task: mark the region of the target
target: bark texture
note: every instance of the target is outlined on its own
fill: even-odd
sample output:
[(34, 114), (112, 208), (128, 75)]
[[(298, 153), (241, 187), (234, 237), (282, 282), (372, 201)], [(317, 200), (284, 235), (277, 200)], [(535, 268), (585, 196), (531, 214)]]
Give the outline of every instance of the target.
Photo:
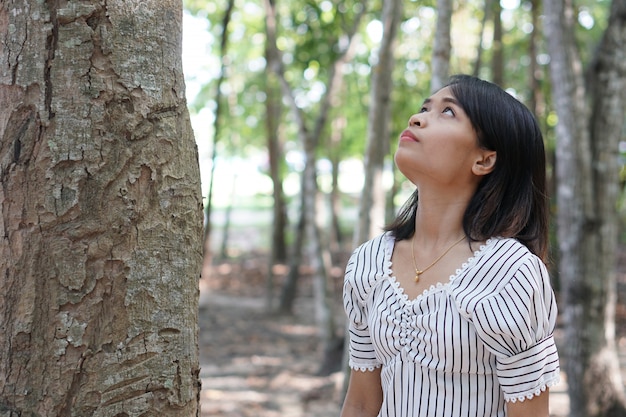
[(201, 259), (202, 218), (197, 155), (185, 102), (181, 57), (182, 3), (174, 0), (41, 1), (3, 0), (0, 4), (0, 194), (1, 211), (0, 241), (0, 416), (196, 416), (198, 412), (197, 282)]

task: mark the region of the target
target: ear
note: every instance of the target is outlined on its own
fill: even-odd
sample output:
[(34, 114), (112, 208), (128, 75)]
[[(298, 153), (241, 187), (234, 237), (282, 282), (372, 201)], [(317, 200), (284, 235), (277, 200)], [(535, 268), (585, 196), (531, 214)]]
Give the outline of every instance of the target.
[(475, 161), (472, 167), (472, 171), (475, 175), (479, 176), (483, 176), (488, 174), (492, 172), (495, 167), (497, 154), (496, 151), (486, 150), (482, 150), (478, 157)]

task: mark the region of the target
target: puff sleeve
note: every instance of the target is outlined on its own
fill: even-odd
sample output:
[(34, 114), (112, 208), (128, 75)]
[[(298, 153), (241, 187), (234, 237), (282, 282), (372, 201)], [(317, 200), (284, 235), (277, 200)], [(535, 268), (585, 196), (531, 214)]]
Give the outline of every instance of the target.
[(381, 362), (377, 359), (375, 351), (370, 335), (368, 323), (368, 315), (366, 301), (367, 295), (367, 291), (364, 285), (365, 279), (371, 272), (366, 266), (368, 262), (363, 262), (363, 257), (369, 256), (363, 248), (359, 248), (352, 255), (347, 265), (345, 274), (343, 292), (343, 303), (347, 318), (347, 323), (349, 338), (349, 365), (353, 370), (368, 371), (372, 371), (376, 368), (381, 366)]
[(550, 285), (546, 267), (540, 259), (530, 255), (523, 262), (510, 279), (505, 281), (502, 286), (476, 304), (471, 318), (478, 336), (484, 344), (496, 357), (496, 372), (506, 401), (521, 401), (539, 394), (559, 382), (559, 361), (553, 334), (556, 322), (557, 310), (554, 294)]

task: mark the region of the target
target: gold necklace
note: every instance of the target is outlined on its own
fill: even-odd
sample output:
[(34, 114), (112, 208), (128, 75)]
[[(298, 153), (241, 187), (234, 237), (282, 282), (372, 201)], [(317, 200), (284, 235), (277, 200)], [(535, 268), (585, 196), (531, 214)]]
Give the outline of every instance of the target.
[(465, 235), (463, 236), (449, 247), (427, 267), (421, 270), (417, 268), (415, 257), (414, 244), (415, 238), (415, 234), (412, 239), (412, 243), (411, 245), (413, 264), (415, 270), (415, 274), (416, 274), (414, 279), (415, 283), (419, 283), (420, 275), (427, 271), (446, 255), (451, 249), (465, 239)]

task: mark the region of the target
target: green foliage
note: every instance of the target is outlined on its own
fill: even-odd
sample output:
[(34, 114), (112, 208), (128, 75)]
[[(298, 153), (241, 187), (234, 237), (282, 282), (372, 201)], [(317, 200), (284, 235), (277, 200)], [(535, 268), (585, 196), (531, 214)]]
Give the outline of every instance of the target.
[[(359, 1), (355, 0), (277, 0), (278, 22), (277, 44), (282, 52), (286, 75), (309, 126), (318, 113), (319, 102), (325, 91), (330, 67), (345, 44), (345, 36), (361, 7), (368, 7), (358, 31), (359, 37), (354, 57), (345, 68), (344, 86), (329, 116), (328, 127), (320, 141), (319, 157), (330, 157), (329, 137), (333, 133), (332, 120), (340, 116), (347, 120), (338, 149), (332, 149), (344, 158), (363, 155), (366, 137), (368, 107), (370, 98), (371, 75), (376, 61), (381, 24), (382, 0)], [(227, 79), (222, 88), (224, 110), (221, 125), (222, 144), (221, 153), (242, 156), (265, 149), (265, 93), (268, 76), (265, 60), (265, 15), (261, 1), (236, 0), (229, 33), (226, 73)], [(404, 16), (397, 35), (391, 117), (392, 153), (395, 149), (397, 136), (428, 95), (430, 86), (430, 60), (436, 21), (436, 2), (411, 0), (404, 3)], [(550, 96), (550, 85), (547, 67), (549, 60), (541, 33), (536, 36), (537, 57), (530, 57), (530, 42), (532, 31), (541, 31), (541, 27), (532, 27), (530, 0), (502, 0), (502, 20), (504, 32), (502, 43), (505, 66), (505, 86), (522, 101), (530, 103), (532, 97), (530, 65), (535, 58), (540, 63), (534, 77), (539, 81), (537, 116), (543, 126), (549, 149), (553, 147), (555, 118)], [(473, 73), (484, 11), (484, 0), (471, 0), (467, 2), (456, 2), (452, 24), (452, 44), (451, 73)], [(607, 22), (610, 0), (577, 0), (577, 36), (585, 64), (590, 61)], [(184, 6), (189, 12), (207, 19), (212, 41), (206, 54), (217, 56), (222, 32), (221, 25), (227, 0), (184, 0)], [(488, 19), (483, 38), (481, 77), (489, 79), (491, 75), (490, 65), (493, 49), (492, 41), (493, 23)], [(215, 109), (216, 84), (213, 79), (203, 87), (192, 103), (191, 110), (197, 112), (204, 108)], [(281, 135), (287, 140), (286, 149), (298, 150), (297, 129), (290, 112), (286, 108), (281, 123)]]

